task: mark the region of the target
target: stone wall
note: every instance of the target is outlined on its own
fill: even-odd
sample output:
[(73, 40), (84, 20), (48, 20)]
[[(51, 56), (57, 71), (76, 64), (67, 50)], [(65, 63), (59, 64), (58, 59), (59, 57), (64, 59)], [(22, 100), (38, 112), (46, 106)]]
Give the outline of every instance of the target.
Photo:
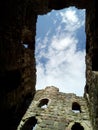
[[(2, 129), (15, 130), (23, 115), (27, 109), (35, 93), (36, 76), (36, 72), (35, 53), (34, 54), (35, 48), (35, 43), (36, 27), (37, 15), (34, 11), (32, 5), (30, 1), (22, 0), (24, 1), (16, 0), (17, 1), (9, 0), (2, 1), (0, 3), (0, 19), (1, 17), (0, 24), (0, 90), (0, 105), (1, 125)], [(6, 125), (2, 125), (6, 123)]]
[[(33, 126), (35, 125), (36, 130), (72, 130), (72, 126), (76, 123), (76, 124), (80, 124), (85, 130), (92, 130), (92, 126), (90, 120), (88, 108), (85, 98), (76, 96), (75, 94), (69, 93), (70, 94), (66, 93), (59, 92), (59, 89), (55, 87), (51, 86), (48, 87), (47, 86), (44, 90), (40, 90), (36, 92), (34, 99), (29, 107), (27, 111), (23, 117), (21, 122), (17, 129), (18, 130), (31, 130), (35, 127)], [(34, 120), (31, 124), (27, 125), (30, 119), (31, 119), (34, 118), (36, 119), (36, 122), (37, 123), (33, 124)], [(76, 129), (79, 129), (79, 127), (76, 127)], [(81, 127), (80, 129), (82, 130)]]
[(1, 88), (0, 95), (0, 113), (2, 120), (1, 124), (7, 122), (7, 124), (2, 126), (4, 130), (5, 129), (16, 130), (16, 128), (22, 117), (26, 111), (35, 93), (36, 75), (35, 50), (35, 44), (36, 28), (37, 16), (43, 14), (41, 15), (45, 14), (53, 9), (57, 10), (71, 6), (75, 6), (80, 9), (86, 9), (86, 33), (87, 37), (86, 48), (87, 49), (86, 62), (87, 69), (86, 76), (87, 80), (85, 90), (85, 96), (88, 101), (90, 109), (90, 113), (92, 120), (94, 128), (96, 130), (98, 129), (97, 120), (98, 122), (98, 90), (97, 92), (98, 84), (98, 73), (97, 75), (98, 67), (98, 61), (96, 60), (98, 56), (98, 46), (97, 41), (98, 37), (97, 14), (98, 10), (97, 5), (98, 7), (98, 2), (94, 0), (93, 1), (87, 0), (78, 0), (80, 1), (74, 0), (59, 0), (23, 0), (24, 1), (18, 0), (1, 0), (0, 5), (0, 19), (1, 17), (0, 24), (0, 90)]
[(90, 7), (88, 11), (87, 9), (86, 18), (86, 33), (87, 37), (86, 46), (86, 80), (85, 93), (85, 97), (87, 98), (90, 110), (90, 117), (91, 117), (94, 129), (95, 130), (97, 130), (98, 128), (98, 59), (97, 61), (98, 55), (98, 31), (97, 16), (96, 18), (98, 10), (97, 8), (98, 4), (98, 2), (97, 1), (93, 1), (93, 2)]

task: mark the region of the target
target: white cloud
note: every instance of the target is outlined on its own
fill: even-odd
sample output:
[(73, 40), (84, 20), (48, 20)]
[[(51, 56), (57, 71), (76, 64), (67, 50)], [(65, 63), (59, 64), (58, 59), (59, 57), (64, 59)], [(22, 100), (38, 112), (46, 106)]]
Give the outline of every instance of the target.
[(68, 22), (69, 20), (70, 23), (74, 23), (73, 24), (78, 22), (78, 18), (76, 14), (76, 10), (73, 11), (70, 7), (66, 12), (61, 12), (60, 15), (61, 15), (63, 19), (62, 18), (62, 22), (66, 23), (66, 20)]
[[(65, 92), (65, 93), (68, 92), (76, 93), (78, 95), (82, 95), (84, 91), (85, 81), (85, 50), (83, 51), (76, 51), (78, 40), (75, 35), (75, 31), (82, 26), (83, 26), (83, 20), (79, 19), (79, 17), (76, 13), (76, 12), (77, 11), (70, 8), (67, 11), (63, 12), (58, 12), (58, 15), (56, 14), (57, 17), (59, 14), (61, 17), (61, 23), (59, 23), (59, 25), (56, 29), (57, 32), (50, 38), (48, 34), (52, 32), (47, 33), (43, 41), (40, 39), (38, 39), (36, 50), (37, 64), (37, 86), (36, 84), (37, 89), (41, 89), (46, 87), (47, 86), (52, 85), (58, 87), (59, 87), (60, 91)], [(62, 31), (61, 25), (62, 23), (66, 23), (66, 25), (63, 29), (68, 31)], [(42, 59), (40, 58), (48, 59), (44, 61), (44, 63), (40, 61)], [(77, 26), (75, 25), (73, 25), (76, 24), (77, 22)], [(70, 30), (70, 34), (69, 32)]]
[(60, 21), (66, 25), (65, 28), (65, 30), (69, 31), (73, 31), (73, 32), (77, 30), (79, 28), (84, 25), (85, 20), (80, 18), (82, 17), (82, 15), (84, 10), (83, 9), (79, 15), (77, 14), (77, 10), (73, 8), (72, 9), (71, 7), (66, 10), (68, 11), (62, 12), (60, 14), (61, 18), (63, 19)]

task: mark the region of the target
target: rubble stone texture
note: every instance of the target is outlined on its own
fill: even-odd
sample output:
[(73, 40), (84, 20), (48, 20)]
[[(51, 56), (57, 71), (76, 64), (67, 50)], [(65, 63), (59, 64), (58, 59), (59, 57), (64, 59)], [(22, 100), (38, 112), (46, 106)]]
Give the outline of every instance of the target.
[[(92, 126), (90, 120), (88, 108), (85, 98), (76, 96), (75, 94), (69, 93), (70, 94), (59, 92), (58, 88), (51, 86), (49, 86), (42, 90), (37, 91), (33, 100), (27, 111), (23, 117), (17, 130), (31, 130), (35, 127), (34, 126), (33, 122), (30, 124), (26, 126), (25, 125), (31, 118), (35, 118), (37, 120), (36, 125), (36, 130), (72, 130), (72, 126), (76, 123), (79, 123), (83, 128), (83, 130), (92, 130)], [(77, 127), (76, 126), (76, 130), (79, 129), (81, 130), (81, 128)], [(30, 125), (31, 125), (31, 127), (32, 129), (30, 129)]]
[[(10, 130), (16, 130), (23, 116), (27, 110), (36, 92), (35, 83), (36, 85), (36, 74), (35, 51), (35, 44), (36, 28), (37, 16), (45, 14), (49, 12), (53, 9), (57, 10), (65, 8), (70, 6), (74, 6), (80, 9), (86, 9), (86, 30), (85, 28), (86, 34), (86, 82), (84, 96), (88, 104), (87, 106), (89, 109), (90, 114), (90, 118), (92, 122), (93, 129), (98, 130), (98, 59), (98, 22), (97, 18), (98, 8), (98, 1), (96, 0), (40, 0), (1, 0), (0, 3), (0, 59), (0, 104), (1, 128), (5, 130), (5, 129)], [(54, 123), (53, 126), (59, 126), (64, 127), (61, 122), (59, 125), (55, 119), (55, 125)], [(79, 124), (74, 124), (73, 129), (77, 126), (83, 128)], [(38, 121), (34, 118), (30, 118), (36, 122), (33, 125)], [(70, 129), (65, 122), (66, 129)], [(56, 119), (60, 120), (60, 117), (56, 118)], [(56, 96), (54, 93), (54, 98)], [(49, 109), (45, 109), (45, 111)], [(60, 112), (60, 116), (62, 115)], [(74, 120), (73, 116), (72, 117)], [(64, 119), (65, 121), (65, 116)], [(51, 125), (51, 120), (50, 123)]]

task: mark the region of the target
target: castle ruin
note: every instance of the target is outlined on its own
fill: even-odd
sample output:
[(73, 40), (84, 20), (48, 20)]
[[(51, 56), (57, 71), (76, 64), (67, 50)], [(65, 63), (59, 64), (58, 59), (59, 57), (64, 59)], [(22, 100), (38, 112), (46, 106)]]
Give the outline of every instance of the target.
[[(98, 53), (98, 43), (97, 45), (98, 39), (98, 29), (97, 25), (98, 21), (97, 19), (98, 7), (98, 1), (96, 0), (52, 0), (26, 0), (20, 1), (22, 0), (1, 0), (0, 5), (0, 55), (0, 104), (1, 126), (2, 129), (15, 130), (20, 127), (22, 130), (28, 129), (32, 129), (29, 127), (32, 125), (38, 130), (42, 129), (45, 130), (45, 123), (49, 129), (46, 130), (53, 129), (60, 129), (73, 130), (77, 127), (82, 130), (98, 130), (98, 71), (98, 59), (97, 61)], [(47, 87), (45, 90), (37, 91), (36, 93), (35, 83), (36, 85), (36, 74), (35, 51), (35, 44), (36, 28), (37, 16), (45, 14), (49, 12), (53, 9), (58, 10), (69, 7), (74, 6), (79, 9), (86, 9), (86, 26), (85, 30), (86, 34), (86, 82), (84, 94), (84, 97), (78, 97), (72, 93), (68, 95), (63, 93), (59, 93), (58, 89), (54, 87), (50, 88), (54, 90), (53, 96), (51, 93), (46, 94), (48, 90)], [(40, 108), (46, 103), (47, 108)], [(74, 113), (73, 110), (79, 110), (79, 113)], [(24, 48), (24, 44), (28, 44), (28, 48)], [(32, 113), (29, 116), (29, 110)], [(35, 107), (38, 109), (34, 110), (34, 108)], [(43, 117), (45, 113), (46, 117)], [(40, 95), (41, 99), (40, 100), (39, 96)], [(41, 122), (43, 118), (43, 123)], [(56, 101), (55, 99), (59, 99)], [(68, 104), (68, 100), (70, 101)], [(34, 123), (32, 124), (32, 120)], [(44, 93), (41, 95), (39, 94)], [(32, 109), (31, 111), (31, 105)], [(31, 124), (30, 126), (28, 124)]]

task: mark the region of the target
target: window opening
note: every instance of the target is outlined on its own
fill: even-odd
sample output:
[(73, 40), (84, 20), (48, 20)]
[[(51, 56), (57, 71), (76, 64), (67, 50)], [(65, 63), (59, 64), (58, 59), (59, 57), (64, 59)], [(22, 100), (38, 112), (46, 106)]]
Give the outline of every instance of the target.
[(28, 45), (27, 44), (23, 44), (24, 47), (27, 48), (28, 48)]
[(22, 128), (22, 130), (36, 130), (37, 123), (37, 119), (34, 117), (30, 117), (26, 122)]
[(76, 102), (75, 101), (72, 105), (72, 111), (75, 113), (81, 113), (81, 109), (79, 104)]
[(42, 99), (39, 104), (38, 107), (43, 108), (44, 109), (48, 107), (48, 105), (49, 99)]
[(24, 28), (22, 31), (21, 38), (21, 43), (25, 48), (34, 49), (35, 49), (34, 42), (35, 44), (35, 40), (32, 39), (32, 31), (29, 29), (25, 27)]
[(84, 128), (80, 123), (76, 123), (72, 126), (71, 130), (84, 130)]

